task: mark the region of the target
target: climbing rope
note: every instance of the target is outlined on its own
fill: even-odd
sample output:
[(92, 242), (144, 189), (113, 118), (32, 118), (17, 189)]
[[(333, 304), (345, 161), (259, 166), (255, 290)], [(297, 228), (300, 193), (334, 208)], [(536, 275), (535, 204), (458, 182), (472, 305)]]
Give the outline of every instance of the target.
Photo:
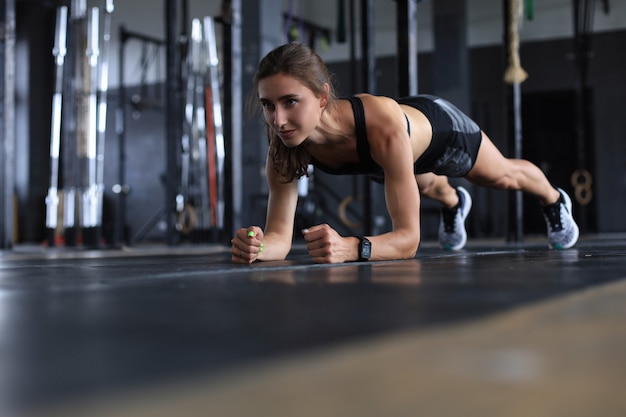
[(508, 25), (507, 29), (508, 33), (508, 64), (504, 76), (504, 80), (509, 84), (519, 84), (525, 80), (528, 76), (525, 70), (521, 67), (519, 53), (519, 34), (520, 20), (523, 15), (524, 7), (523, 0), (509, 0), (507, 4), (508, 6), (508, 20), (507, 18)]

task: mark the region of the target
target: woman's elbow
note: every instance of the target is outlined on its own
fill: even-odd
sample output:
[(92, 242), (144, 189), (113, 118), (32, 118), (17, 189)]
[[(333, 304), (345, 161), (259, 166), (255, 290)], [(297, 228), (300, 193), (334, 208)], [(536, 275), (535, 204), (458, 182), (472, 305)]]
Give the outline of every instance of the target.
[(418, 232), (417, 237), (414, 236), (407, 241), (404, 251), (404, 255), (403, 257), (407, 259), (413, 258), (416, 256), (420, 243), (420, 237)]

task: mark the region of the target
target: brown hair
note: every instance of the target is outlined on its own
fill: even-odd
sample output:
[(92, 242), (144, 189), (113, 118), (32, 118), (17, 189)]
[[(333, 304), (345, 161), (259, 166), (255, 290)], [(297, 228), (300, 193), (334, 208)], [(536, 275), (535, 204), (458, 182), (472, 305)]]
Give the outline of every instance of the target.
[[(297, 42), (293, 42), (278, 47), (267, 54), (260, 62), (253, 79), (254, 88), (250, 98), (249, 106), (253, 101), (255, 107), (261, 108), (258, 99), (258, 84), (260, 80), (278, 74), (284, 74), (297, 79), (311, 90), (318, 97), (326, 93), (324, 85), (329, 84), (328, 100), (329, 106), (337, 100), (332, 81), (332, 76), (324, 62), (311, 48)], [(265, 123), (269, 146), (269, 156), (277, 172), (288, 182), (295, 180), (307, 174), (307, 168), (311, 159), (310, 155), (301, 144), (293, 149), (285, 146), (269, 125)]]

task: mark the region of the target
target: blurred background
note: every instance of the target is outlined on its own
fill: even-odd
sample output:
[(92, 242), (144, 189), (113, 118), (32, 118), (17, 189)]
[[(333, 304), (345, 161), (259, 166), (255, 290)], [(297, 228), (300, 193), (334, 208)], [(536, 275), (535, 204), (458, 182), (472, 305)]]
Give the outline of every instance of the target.
[[(336, 77), (336, 87), (342, 96), (365, 91), (393, 97), (415, 92), (439, 95), (450, 100), (476, 120), (506, 156), (514, 156), (521, 134), (521, 155), (539, 165), (553, 182), (574, 196), (574, 212), (583, 234), (626, 232), (626, 217), (621, 216), (626, 200), (626, 119), (621, 102), (626, 95), (626, 3), (613, 0), (596, 1), (568, 0), (520, 1), (515, 15), (519, 49), (511, 49), (509, 2), (490, 0), (447, 0), (429, 1), (355, 0), (125, 1), (68, 1), (2, 0), (2, 131), (1, 214), (2, 249), (22, 244), (109, 248), (146, 242), (166, 244), (228, 242), (235, 227), (264, 223), (267, 188), (263, 174), (267, 144), (260, 121), (246, 113), (245, 106), (257, 62), (271, 49), (292, 39), (310, 44), (326, 61)], [(316, 172), (302, 184), (297, 220), (299, 227), (323, 221), (330, 223), (343, 234), (378, 233), (390, 228), (381, 187), (362, 178), (332, 177)], [(509, 194), (467, 186), (475, 199), (467, 230), (471, 237), (515, 239), (520, 215), (525, 237), (544, 233), (545, 226), (534, 199), (515, 207)], [(423, 239), (436, 238), (438, 208), (425, 200), (423, 211)], [(527, 79), (513, 84), (505, 82), (504, 74), (516, 52)], [(60, 32), (65, 34), (66, 48), (63, 66), (59, 64), (58, 41)], [(62, 31), (59, 22), (59, 9), (66, 7), (68, 20)], [(63, 110), (55, 114), (54, 93), (62, 95)], [(50, 148), (57, 127), (57, 160)], [(217, 59), (208, 59), (213, 42)], [(56, 163), (59, 179), (50, 178)], [(103, 68), (108, 71), (104, 89)]]

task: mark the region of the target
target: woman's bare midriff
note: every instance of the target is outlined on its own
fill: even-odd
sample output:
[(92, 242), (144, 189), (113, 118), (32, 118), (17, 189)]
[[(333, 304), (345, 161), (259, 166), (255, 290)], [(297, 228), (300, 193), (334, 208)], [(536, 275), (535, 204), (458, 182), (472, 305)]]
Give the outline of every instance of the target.
[(413, 160), (416, 161), (427, 149), (432, 139), (432, 127), (425, 115), (418, 110), (410, 106), (400, 104), (401, 107), (409, 119), (410, 123), (410, 129), (411, 133), (410, 137), (413, 154)]

